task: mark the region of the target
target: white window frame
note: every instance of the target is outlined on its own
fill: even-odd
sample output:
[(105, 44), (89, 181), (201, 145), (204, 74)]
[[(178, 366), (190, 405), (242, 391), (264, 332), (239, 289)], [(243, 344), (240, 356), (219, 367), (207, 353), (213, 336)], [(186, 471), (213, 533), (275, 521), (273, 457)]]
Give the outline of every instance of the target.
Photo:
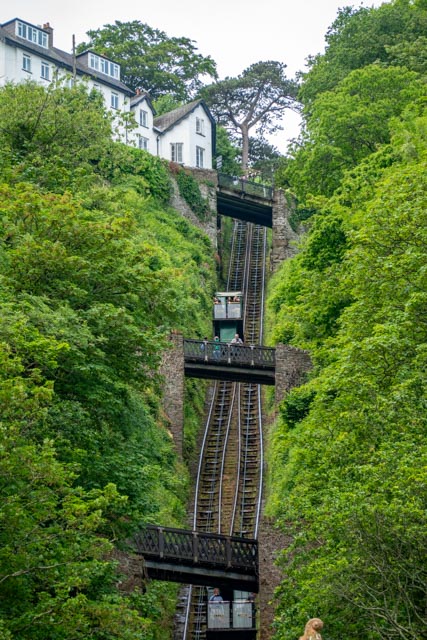
[(32, 73), (31, 69), (32, 63), (31, 56), (27, 54), (24, 53), (23, 55), (22, 62), (22, 68), (25, 72), (30, 73)]
[(205, 149), (199, 146), (196, 146), (196, 167), (199, 168), (204, 168)]
[(142, 126), (146, 128), (148, 128), (148, 113), (146, 110), (140, 109), (139, 112), (139, 122), (140, 126)]
[(138, 147), (139, 149), (148, 151), (149, 149), (149, 138), (139, 135), (138, 138)]
[(116, 79), (120, 79), (120, 69), (119, 65), (110, 61), (91, 52), (89, 52), (88, 62), (90, 68), (112, 77)]
[(50, 67), (49, 63), (45, 62), (46, 61), (41, 61), (41, 78), (45, 80), (50, 81)]
[(48, 34), (38, 29), (20, 21), (17, 21), (16, 26), (16, 35), (46, 49), (48, 48)]
[(200, 118), (201, 117), (196, 117), (196, 133), (204, 136), (204, 119)]
[(171, 143), (171, 161), (174, 162), (181, 164), (183, 163), (183, 143), (181, 142), (177, 142), (175, 143)]
[(111, 92), (111, 98), (110, 105), (112, 109), (118, 110), (119, 108), (119, 94), (115, 92)]

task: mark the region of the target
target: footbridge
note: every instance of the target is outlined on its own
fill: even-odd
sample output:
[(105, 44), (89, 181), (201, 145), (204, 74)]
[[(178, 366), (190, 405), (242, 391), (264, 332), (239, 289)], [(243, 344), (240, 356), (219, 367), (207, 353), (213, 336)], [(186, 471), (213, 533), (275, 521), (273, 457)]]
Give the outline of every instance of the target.
[(258, 546), (256, 540), (195, 531), (148, 525), (135, 538), (136, 553), (144, 557), (144, 566), (148, 576), (153, 579), (208, 586), (215, 584), (222, 587), (258, 592), (259, 585), (258, 570)]
[(216, 342), (184, 339), (184, 365), (185, 375), (191, 377), (229, 381), (247, 382), (256, 384), (275, 385), (275, 349), (256, 345), (241, 345)]
[(272, 228), (273, 224), (273, 202), (274, 192), (271, 186), (260, 184), (238, 177), (229, 176), (225, 174), (219, 173), (218, 176), (217, 199), (217, 213)]

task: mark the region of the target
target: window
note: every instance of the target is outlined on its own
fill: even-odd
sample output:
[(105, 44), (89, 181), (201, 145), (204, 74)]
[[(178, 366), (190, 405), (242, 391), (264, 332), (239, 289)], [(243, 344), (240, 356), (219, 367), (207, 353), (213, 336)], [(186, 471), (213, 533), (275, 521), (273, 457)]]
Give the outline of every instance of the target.
[(111, 94), (111, 107), (114, 109), (118, 109), (119, 107), (119, 96), (117, 93), (113, 92)]
[(22, 22), (18, 21), (16, 27), (16, 32), (18, 36), (45, 48), (48, 48), (48, 34), (36, 28)]
[(139, 112), (139, 124), (144, 127), (148, 128), (148, 112), (142, 109), (140, 109)]
[(141, 136), (138, 136), (138, 145), (139, 149), (147, 150), (148, 152), (149, 140), (149, 139), (145, 137)]
[(204, 166), (204, 149), (198, 146), (196, 146), (196, 167), (201, 168), (205, 167)]
[(93, 53), (89, 53), (89, 67), (97, 71), (99, 71), (114, 78), (119, 79), (120, 77), (120, 70), (119, 65), (112, 62)]
[(183, 163), (183, 143), (171, 143), (171, 161), (179, 163)]
[(23, 70), (29, 73), (31, 73), (31, 58), (29, 55), (25, 54), (23, 54), (22, 67)]
[(41, 63), (41, 77), (46, 80), (49, 80), (50, 78), (50, 69), (49, 64), (43, 61)]
[(204, 135), (204, 121), (202, 118), (196, 117), (196, 133), (201, 134), (199, 135)]

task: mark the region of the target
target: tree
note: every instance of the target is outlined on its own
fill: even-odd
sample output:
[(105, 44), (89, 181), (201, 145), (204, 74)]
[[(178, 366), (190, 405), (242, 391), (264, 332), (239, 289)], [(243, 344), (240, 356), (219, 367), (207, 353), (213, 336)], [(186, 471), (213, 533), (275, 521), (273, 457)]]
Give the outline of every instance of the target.
[(270, 506), (287, 534), (294, 533), (293, 542), (282, 556), (285, 579), (278, 593), (277, 639), (292, 640), (309, 614), (327, 618), (330, 637), (358, 637), (370, 640), (415, 640), (426, 637), (427, 533), (426, 509), (426, 390), (427, 334), (425, 321), (427, 298), (425, 271), (427, 238), (427, 183), (425, 171), (427, 114), (423, 104), (415, 100), (394, 123), (388, 158), (380, 150), (359, 163), (340, 183), (341, 189), (328, 199), (322, 197), (319, 213), (311, 218), (309, 234), (296, 258), (286, 262), (277, 276), (270, 304), (275, 318), (275, 338), (309, 350), (315, 365), (309, 381), (281, 404), (281, 419), (273, 436), (272, 495)]
[(416, 72), (410, 71), (404, 67), (385, 67), (374, 64), (350, 72), (333, 90), (320, 93), (310, 106), (310, 114), (300, 140), (295, 144), (290, 153), (292, 159), (287, 170), (289, 178), (299, 198), (304, 201), (309, 194), (330, 196), (340, 184), (344, 171), (357, 165), (362, 159), (375, 152), (380, 145), (390, 141), (392, 119), (401, 114), (407, 105), (424, 96), (425, 92), (425, 85)]
[(150, 96), (154, 99), (168, 92), (178, 101), (188, 101), (193, 99), (202, 85), (201, 76), (216, 78), (216, 65), (212, 57), (199, 54), (193, 40), (185, 37), (168, 37), (166, 33), (136, 20), (130, 22), (117, 21), (113, 24), (107, 24), (102, 29), (88, 31), (89, 41), (79, 44), (77, 51), (81, 52), (89, 48), (112, 59), (121, 65), (121, 80), (133, 90), (141, 88), (149, 92)]
[(352, 71), (376, 63), (385, 66), (404, 64), (408, 69), (417, 71), (425, 69), (425, 37), (427, 14), (425, 0), (395, 0), (386, 2), (377, 8), (360, 7), (356, 9), (349, 7), (339, 9), (337, 18), (328, 30), (325, 39), (327, 44), (325, 53), (309, 58), (309, 71), (303, 75), (303, 81), (299, 96), (308, 112), (313, 101), (320, 93), (331, 90)]
[(82, 178), (89, 179), (94, 167), (105, 153), (105, 148), (110, 142), (112, 131), (112, 118), (105, 108), (101, 94), (95, 91), (89, 92), (84, 83), (78, 83), (71, 88), (60, 84), (52, 84), (46, 89), (33, 81), (16, 85), (10, 83), (4, 86), (0, 93), (0, 144), (2, 151), (1, 163), (9, 162), (15, 165), (15, 171), (22, 171), (22, 180), (31, 180), (50, 190), (59, 191), (79, 182)]
[(267, 133), (273, 133), (281, 128), (279, 121), (285, 110), (293, 106), (297, 90), (297, 85), (295, 81), (287, 79), (285, 75), (286, 64), (275, 61), (265, 61), (256, 63), (247, 68), (236, 78), (228, 77), (221, 81), (204, 88), (201, 93), (220, 124), (233, 133), (238, 133), (242, 139), (242, 164), (243, 170), (247, 170), (249, 163), (249, 133), (255, 126), (257, 134), (261, 136)]

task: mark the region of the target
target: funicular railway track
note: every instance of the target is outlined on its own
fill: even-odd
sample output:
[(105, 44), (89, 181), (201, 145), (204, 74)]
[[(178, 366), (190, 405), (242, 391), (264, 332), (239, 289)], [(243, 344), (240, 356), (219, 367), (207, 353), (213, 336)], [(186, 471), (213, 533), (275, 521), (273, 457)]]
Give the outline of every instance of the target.
[[(217, 381), (214, 386), (200, 454), (194, 501), (193, 528), (200, 531), (253, 538), (257, 536), (261, 502), (263, 457), (261, 404), (260, 385)], [(262, 342), (262, 317), (264, 298), (266, 251), (266, 228), (235, 220), (231, 246), (227, 288), (231, 290), (241, 290), (245, 293), (244, 327), (245, 344), (258, 344)], [(187, 586), (181, 593), (182, 613), (178, 615), (181, 622), (175, 629), (175, 639), (186, 640), (204, 640), (206, 633), (206, 592), (204, 588)]]

